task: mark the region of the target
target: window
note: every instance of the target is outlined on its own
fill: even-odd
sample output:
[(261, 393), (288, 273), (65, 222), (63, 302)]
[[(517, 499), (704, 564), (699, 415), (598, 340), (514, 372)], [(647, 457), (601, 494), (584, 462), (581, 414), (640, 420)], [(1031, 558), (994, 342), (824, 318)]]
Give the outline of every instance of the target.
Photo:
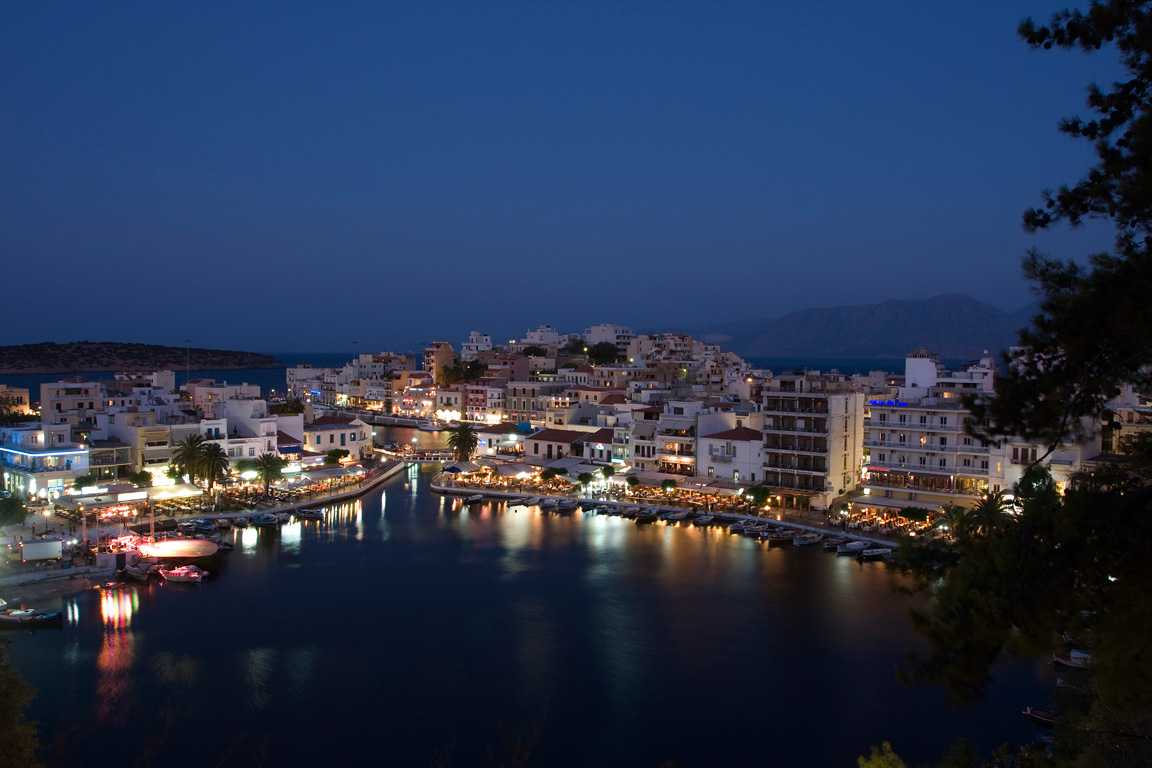
[(900, 424), (906, 423), (906, 416), (905, 414), (901, 414), (898, 416), (898, 420)]
[(734, 470), (733, 475), (733, 481), (735, 482), (739, 482), (740, 478), (738, 470)]
[(941, 416), (939, 422), (941, 426), (946, 426), (948, 425), (948, 421), (947, 417), (946, 417)]
[(335, 435), (330, 433), (329, 438), (329, 443), (334, 445), (335, 441)]
[(898, 437), (898, 441), (901, 445), (902, 444), (906, 443), (906, 435), (904, 434), (899, 434)]
[(881, 452), (878, 456), (878, 461), (882, 463), (886, 461), (886, 454)]
[(971, 460), (966, 458), (962, 460), (962, 466), (967, 467), (972, 467)]
[(939, 443), (941, 447), (946, 447), (947, 445), (947, 437), (943, 436), (939, 438)]
[(707, 475), (708, 473), (708, 477), (714, 477), (714, 467), (710, 466), (709, 465)]
[(251, 446), (248, 449), (248, 453), (249, 457), (254, 457), (255, 455), (255, 448)]
[(926, 465), (926, 457), (922, 456), (921, 455), (918, 459), (919, 465), (924, 466)]
[(973, 444), (972, 439), (971, 437), (964, 437), (962, 440), (962, 444), (965, 446), (970, 446)]
[(938, 465), (941, 469), (946, 467), (946, 460), (942, 458), (938, 460)]
[(882, 422), (886, 422), (886, 418), (887, 414), (882, 413), (880, 414), (879, 415), (879, 421)]
[(319, 445), (321, 442), (321, 436), (316, 434), (315, 439), (315, 444)]
[(919, 418), (919, 423), (922, 424), (927, 424), (929, 418), (925, 415), (921, 415)]
[(982, 460), (981, 463), (981, 469), (983, 469), (987, 470), (989, 467), (989, 461), (987, 460)]
[(340, 444), (342, 448), (346, 445), (346, 434), (341, 432), (340, 437)]

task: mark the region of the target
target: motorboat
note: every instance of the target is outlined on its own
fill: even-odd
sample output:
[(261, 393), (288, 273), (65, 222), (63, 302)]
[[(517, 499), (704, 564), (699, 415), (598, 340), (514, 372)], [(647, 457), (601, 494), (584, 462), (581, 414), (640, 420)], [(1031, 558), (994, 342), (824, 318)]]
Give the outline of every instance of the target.
[(0, 612), (0, 627), (25, 627), (43, 625), (62, 620), (62, 613), (36, 609), (9, 609)]
[(1067, 653), (1057, 653), (1053, 654), (1053, 661), (1058, 664), (1074, 668), (1085, 668), (1090, 665), (1091, 654), (1077, 650), (1072, 650)]
[(281, 522), (276, 515), (268, 513), (258, 513), (252, 516), (251, 521), (252, 524), (259, 527), (272, 527), (277, 525)]
[(711, 524), (714, 519), (714, 515), (705, 515), (696, 517), (692, 521), (694, 525), (703, 527)]
[(538, 496), (530, 496), (522, 499), (516, 502), (516, 505), (530, 507), (539, 505), (542, 499)]
[(124, 574), (130, 578), (140, 581), (147, 581), (154, 575), (159, 575), (159, 565), (152, 563), (136, 563), (131, 565), (127, 565), (124, 570)]
[(804, 533), (793, 538), (792, 543), (795, 546), (804, 546), (819, 543), (823, 538), (823, 534), (812, 532)]
[(233, 518), (231, 522), (233, 526), (239, 528), (247, 528), (249, 524), (248, 518), (244, 517)]
[(823, 542), (823, 549), (826, 551), (831, 551), (835, 550), (840, 546), (846, 543), (848, 539), (841, 537), (832, 537), (830, 538), (825, 538)]
[(216, 542), (218, 551), (233, 551), (235, 547), (231, 542), (221, 540), (221, 541)]
[(771, 542), (783, 542), (794, 541), (797, 536), (797, 532), (793, 530), (778, 529), (773, 531), (769, 532), (768, 539)]
[(1035, 723), (1042, 726), (1052, 728), (1062, 717), (1055, 711), (1047, 708), (1029, 706), (1024, 709), (1022, 714), (1027, 717)]
[(630, 519), (634, 519), (643, 510), (638, 506), (631, 506), (621, 510), (621, 516)]
[(227, 518), (216, 518), (215, 523), (216, 527), (220, 529), (229, 529), (231, 526), (231, 521)]
[(882, 558), (892, 554), (893, 550), (891, 548), (883, 547), (875, 547), (862, 549), (857, 556), (859, 560), (869, 560)]
[(558, 505), (558, 500), (554, 498), (547, 497), (540, 500), (539, 507), (542, 509), (555, 509)]
[(442, 425), (432, 420), (419, 420), (417, 426), (418, 429), (424, 431), (439, 431), (444, 428)]
[(846, 554), (849, 555), (854, 555), (858, 554), (869, 547), (869, 543), (862, 541), (851, 541), (837, 547), (836, 551), (838, 555)]
[(471, 504), (479, 502), (484, 498), (482, 494), (474, 494), (463, 498), (463, 502), (466, 504)]
[(179, 583), (199, 583), (209, 574), (195, 565), (185, 565), (168, 570), (160, 569), (161, 576), (167, 581)]
[(562, 499), (556, 502), (556, 510), (559, 512), (564, 512), (573, 511), (578, 505), (577, 501), (573, 499)]
[(659, 510), (652, 508), (642, 509), (636, 516), (635, 519), (638, 524), (648, 523), (653, 522), (659, 518)]
[(321, 520), (325, 518), (325, 513), (321, 509), (307, 508), (296, 510), (295, 516), (300, 519), (311, 520)]
[(686, 519), (690, 513), (689, 511), (678, 511), (666, 515), (664, 519), (667, 521), (674, 522)]
[(196, 518), (188, 521), (194, 528), (197, 533), (213, 533), (216, 529), (216, 525), (214, 522), (200, 518)]

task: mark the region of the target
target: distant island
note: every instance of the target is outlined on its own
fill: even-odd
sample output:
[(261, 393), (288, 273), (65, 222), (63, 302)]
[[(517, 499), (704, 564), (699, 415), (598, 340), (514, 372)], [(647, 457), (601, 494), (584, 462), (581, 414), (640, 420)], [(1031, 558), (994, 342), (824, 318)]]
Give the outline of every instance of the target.
[(84, 371), (122, 371), (137, 372), (161, 370), (176, 370), (281, 368), (285, 364), (269, 355), (239, 351), (176, 347), (131, 343), (82, 341), (62, 344), (51, 342), (0, 347), (0, 374), (61, 374)]

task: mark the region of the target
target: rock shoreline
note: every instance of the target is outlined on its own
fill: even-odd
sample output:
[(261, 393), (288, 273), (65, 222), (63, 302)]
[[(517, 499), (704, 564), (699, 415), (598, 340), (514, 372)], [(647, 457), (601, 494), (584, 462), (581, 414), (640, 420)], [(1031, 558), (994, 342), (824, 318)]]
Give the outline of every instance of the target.
[(100, 372), (174, 370), (190, 368), (200, 370), (233, 370), (263, 368), (283, 368), (284, 363), (268, 355), (241, 351), (175, 347), (115, 342), (85, 342), (59, 344), (51, 342), (0, 347), (0, 374), (24, 375), (64, 374), (85, 371)]

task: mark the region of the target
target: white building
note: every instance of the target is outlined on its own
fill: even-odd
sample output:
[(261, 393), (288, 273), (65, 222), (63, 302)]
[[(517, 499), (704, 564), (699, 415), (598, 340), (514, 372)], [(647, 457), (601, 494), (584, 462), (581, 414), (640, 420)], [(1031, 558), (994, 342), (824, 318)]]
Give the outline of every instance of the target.
[(481, 352), (491, 351), (493, 347), (490, 335), (475, 331), (471, 331), (468, 340), (461, 345), (461, 360), (472, 360), (477, 358)]
[(74, 479), (89, 474), (89, 451), (85, 445), (71, 442), (71, 425), (65, 424), (34, 424), (0, 428), (0, 463), (4, 476), (4, 490), (31, 498), (52, 499), (72, 490)]
[(620, 356), (627, 356), (629, 345), (634, 335), (631, 328), (609, 324), (602, 324), (586, 329), (583, 336), (585, 345), (590, 347), (599, 343), (613, 343), (616, 347)]

